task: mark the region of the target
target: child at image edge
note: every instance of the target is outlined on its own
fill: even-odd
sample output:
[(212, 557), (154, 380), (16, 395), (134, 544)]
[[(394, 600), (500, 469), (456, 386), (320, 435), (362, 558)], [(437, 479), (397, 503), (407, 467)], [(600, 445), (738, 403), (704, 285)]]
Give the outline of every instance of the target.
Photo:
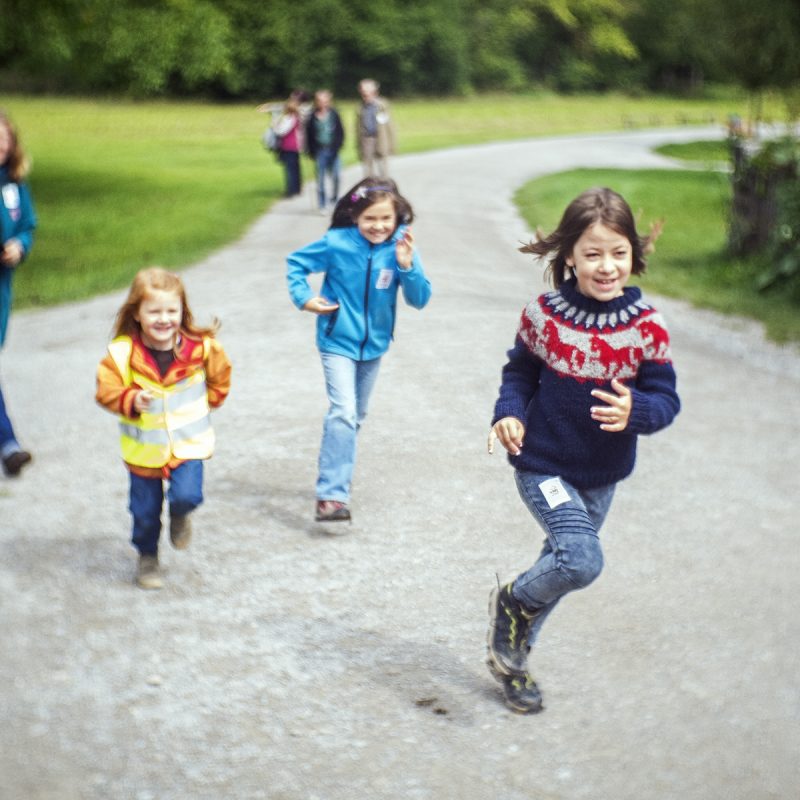
[[(330, 406), (324, 421), (316, 491), (316, 521), (350, 521), (350, 489), (355, 460), (357, 432), (366, 415), (369, 398), (377, 377), (380, 362), (393, 337), (398, 288), (408, 304), (421, 310), (430, 298), (431, 288), (414, 247), (414, 240), (409, 225), (413, 218), (412, 210), (391, 179), (366, 178), (347, 191), (334, 208), (331, 226), (323, 238), (287, 256), (289, 293), (296, 307), (318, 315), (316, 336)], [(326, 273), (318, 296), (306, 280), (310, 273)]]
[(680, 410), (667, 330), (660, 314), (642, 299), (639, 287), (625, 286), (630, 275), (644, 272), (646, 255), (658, 233), (658, 225), (648, 238), (639, 238), (629, 204), (616, 192), (605, 188), (586, 190), (568, 206), (555, 232), (520, 249), (549, 260), (548, 267), (555, 289), (526, 305), (505, 366), (489, 439), (489, 453), (496, 437), (508, 452), (521, 498), (547, 536), (537, 562), (513, 581), (492, 591), (487, 646), (489, 671), (502, 683), (506, 703), (514, 712), (529, 713), (542, 709), (542, 697), (527, 667), (527, 657), (543, 623), (563, 595), (589, 585), (601, 573), (603, 558), (598, 533), (610, 507), (616, 483), (633, 472), (638, 434), (650, 434), (669, 425)]
[(202, 503), (203, 461), (213, 455), (214, 437), (208, 410), (222, 405), (230, 389), (231, 365), (221, 345), (213, 338), (219, 323), (204, 328), (195, 324), (180, 277), (155, 266), (137, 273), (127, 298), (116, 317), (113, 340), (98, 368), (96, 401), (120, 418), (121, 449), (130, 477), (129, 509), (133, 518), (132, 543), (139, 553), (136, 583), (144, 589), (158, 589), (163, 585), (158, 556), (165, 479), (169, 482), (170, 540), (175, 549), (185, 549), (191, 540), (190, 512)]

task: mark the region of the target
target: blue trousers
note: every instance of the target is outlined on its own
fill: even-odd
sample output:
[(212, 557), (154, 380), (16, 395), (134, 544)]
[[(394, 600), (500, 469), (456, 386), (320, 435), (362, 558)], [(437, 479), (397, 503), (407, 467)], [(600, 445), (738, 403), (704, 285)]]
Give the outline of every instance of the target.
[[(164, 487), (162, 478), (146, 478), (130, 473), (129, 509), (133, 518), (132, 543), (141, 555), (157, 555), (161, 528), (161, 516), (164, 497)], [(203, 502), (202, 484), (203, 480), (203, 462), (198, 460), (184, 462), (172, 471), (169, 480), (169, 486), (166, 494), (171, 516), (180, 516), (188, 514)]]
[(325, 186), (326, 174), (330, 173), (332, 185), (331, 201), (335, 203), (339, 194), (340, 168), (340, 160), (337, 152), (329, 147), (323, 147), (318, 150), (315, 161), (317, 185), (318, 205), (321, 210), (325, 209), (326, 203), (326, 197)]
[(593, 489), (578, 489), (560, 477), (517, 471), (515, 477), (520, 496), (547, 536), (538, 559), (531, 568), (517, 577), (512, 586), (513, 596), (526, 608), (537, 613), (529, 633), (529, 644), (533, 645), (546, 618), (565, 594), (586, 587), (598, 577), (603, 567), (603, 555), (598, 535), (612, 502), (616, 484)]
[(0, 389), (0, 457), (5, 457), (20, 449), (15, 437), (14, 431), (10, 420), (7, 414), (1, 386)]
[(356, 361), (345, 356), (322, 352), (321, 357), (329, 402), (329, 409), (323, 424), (323, 433), (318, 463), (319, 469), (316, 490), (316, 499), (349, 502), (352, 477), (355, 465), (357, 433), (366, 416), (370, 397), (378, 375), (380, 358), (363, 361)]

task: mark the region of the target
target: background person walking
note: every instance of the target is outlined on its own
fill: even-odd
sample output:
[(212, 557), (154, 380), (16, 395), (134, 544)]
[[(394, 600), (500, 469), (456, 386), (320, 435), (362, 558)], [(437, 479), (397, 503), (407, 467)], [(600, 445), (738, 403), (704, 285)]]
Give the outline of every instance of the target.
[[(0, 348), (4, 345), (12, 304), (12, 283), (16, 270), (30, 252), (36, 223), (36, 216), (29, 188), (25, 180), (29, 167), (29, 163), (21, 145), (15, 127), (7, 116), (0, 111)], [(5, 474), (13, 477), (18, 475), (24, 466), (32, 460), (31, 454), (19, 445), (10, 419), (7, 412), (3, 393), (0, 387), (0, 456)]]
[[(415, 248), (409, 223), (413, 220), (413, 211), (392, 180), (367, 178), (348, 191), (336, 205), (331, 226), (323, 238), (289, 254), (287, 278), (291, 299), (298, 308), (317, 314), (317, 344), (321, 357), (330, 407), (324, 421), (316, 493), (316, 521), (345, 521), (351, 518), (349, 505), (358, 431), (366, 415), (369, 399), (378, 374), (381, 358), (389, 347), (395, 328), (397, 294), (399, 289), (409, 305), (421, 309), (427, 304), (432, 291)], [(308, 277), (312, 273), (326, 273), (318, 296), (309, 285)]]
[[(340, 116), (332, 104), (332, 93), (323, 88), (315, 93), (313, 111), (306, 124), (306, 150), (315, 163), (316, 173), (318, 206), (321, 213), (325, 213), (327, 203), (335, 204), (338, 198), (341, 166), (339, 154), (344, 142), (344, 132)], [(332, 183), (330, 196), (326, 195), (325, 181), (328, 174)]]
[(547, 536), (537, 562), (511, 582), (491, 592), (487, 666), (502, 683), (507, 704), (516, 712), (535, 712), (541, 709), (541, 694), (527, 667), (527, 656), (545, 619), (566, 593), (586, 587), (599, 576), (604, 562), (598, 534), (612, 501), (616, 484), (633, 472), (638, 434), (651, 434), (670, 424), (680, 408), (667, 331), (661, 315), (642, 299), (640, 288), (626, 285), (630, 275), (644, 272), (646, 251), (658, 233), (657, 228), (647, 239), (639, 237), (631, 211), (623, 197), (609, 189), (593, 189), (583, 193), (567, 207), (555, 232), (520, 249), (550, 259), (548, 267), (555, 289), (530, 302), (524, 309), (513, 348), (509, 351), (493, 416), (489, 452), (496, 437), (508, 452), (521, 498)]
[(356, 141), (358, 156), (363, 165), (365, 176), (389, 177), (388, 158), (395, 150), (395, 130), (388, 103), (379, 93), (379, 85), (374, 79), (362, 79), (357, 87), (363, 102), (358, 110), (357, 121), (357, 137)]

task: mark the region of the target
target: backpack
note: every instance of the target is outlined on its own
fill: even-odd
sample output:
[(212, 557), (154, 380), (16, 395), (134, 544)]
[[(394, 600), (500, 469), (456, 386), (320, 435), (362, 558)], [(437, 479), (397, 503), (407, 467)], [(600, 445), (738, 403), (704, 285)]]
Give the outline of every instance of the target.
[(261, 138), (262, 145), (267, 150), (276, 154), (279, 151), (282, 137), (278, 136), (272, 126), (269, 126), (264, 132)]

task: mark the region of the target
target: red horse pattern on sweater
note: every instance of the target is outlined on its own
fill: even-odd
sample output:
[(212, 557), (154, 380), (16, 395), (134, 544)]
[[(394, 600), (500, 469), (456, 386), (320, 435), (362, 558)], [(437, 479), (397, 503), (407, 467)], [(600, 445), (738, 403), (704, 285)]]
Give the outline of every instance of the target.
[(531, 352), (557, 373), (582, 381), (603, 383), (615, 378), (623, 380), (634, 378), (642, 361), (670, 362), (671, 358), (668, 333), (662, 317), (656, 310), (640, 299), (610, 313), (599, 312), (595, 313), (580, 309), (567, 302), (559, 291), (543, 295), (527, 305), (522, 314), (518, 334)]

